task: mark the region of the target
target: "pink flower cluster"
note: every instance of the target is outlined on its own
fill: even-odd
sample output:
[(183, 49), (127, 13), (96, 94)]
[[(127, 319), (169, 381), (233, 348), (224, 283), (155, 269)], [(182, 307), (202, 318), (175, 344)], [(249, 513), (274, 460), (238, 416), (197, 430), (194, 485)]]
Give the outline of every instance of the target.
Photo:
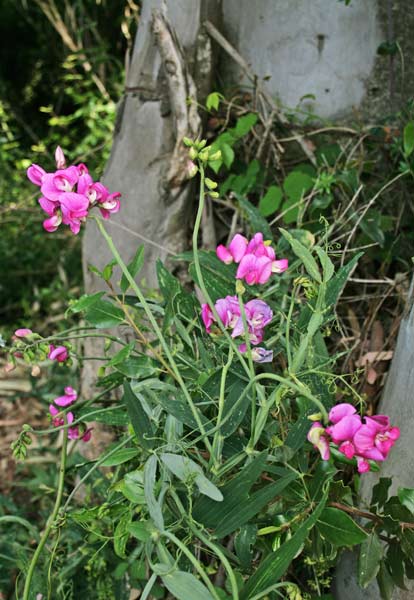
[[(75, 402), (77, 398), (77, 392), (72, 387), (68, 386), (64, 388), (64, 394), (61, 396), (54, 399), (54, 404), (50, 404), (49, 408), (49, 412), (52, 418), (52, 422), (55, 427), (57, 427), (65, 425), (65, 420), (61, 412), (57, 407), (66, 408)], [(89, 441), (91, 439), (92, 429), (91, 429), (82, 424), (68, 428), (68, 439), (80, 439), (85, 442)], [(74, 416), (72, 412), (68, 412), (66, 415), (66, 421), (69, 426), (74, 422)]]
[(48, 358), (53, 361), (54, 360), (60, 363), (61, 363), (65, 362), (68, 358), (69, 354), (67, 348), (64, 346), (59, 346), (55, 347), (52, 343), (49, 347), (49, 349)]
[(74, 235), (78, 233), (91, 208), (97, 206), (105, 219), (109, 218), (110, 214), (118, 212), (120, 208), (120, 192), (111, 193), (101, 182), (94, 182), (88, 171), (87, 167), (83, 164), (66, 167), (66, 160), (62, 150), (58, 145), (55, 155), (57, 170), (50, 174), (38, 165), (32, 164), (27, 171), (27, 175), (30, 181), (39, 187), (42, 195), (39, 199), (39, 204), (48, 217), (43, 223), (44, 229), (49, 232), (54, 232), (62, 223), (69, 226)]
[[(259, 299), (253, 299), (245, 304), (244, 308), (250, 343), (255, 347), (263, 341), (265, 326), (270, 323), (273, 316), (271, 308), (263, 301)], [(237, 296), (226, 296), (226, 298), (220, 299), (215, 303), (215, 308), (222, 323), (225, 327), (232, 330), (231, 337), (235, 338), (240, 336), (245, 335), (243, 320)], [(273, 356), (273, 352), (260, 347), (252, 349), (252, 358), (257, 362), (271, 362)], [(211, 327), (216, 320), (212, 311), (208, 304), (203, 304), (201, 313), (204, 324), (208, 333), (211, 333)], [(247, 348), (245, 342), (238, 347), (241, 352), (246, 352)]]
[(330, 456), (330, 442), (338, 446), (338, 450), (348, 458), (356, 458), (359, 472), (363, 473), (370, 470), (369, 460), (383, 462), (387, 457), (392, 447), (401, 435), (398, 427), (391, 427), (388, 415), (366, 416), (362, 418), (357, 414), (355, 407), (347, 403), (341, 403), (332, 408), (329, 414), (330, 425), (325, 428), (318, 422), (314, 423), (308, 433), (307, 439), (320, 451), (323, 460), (328, 460)]
[(239, 233), (235, 235), (228, 248), (223, 245), (219, 245), (216, 250), (217, 257), (224, 263), (229, 264), (233, 262), (239, 265), (236, 274), (236, 279), (244, 279), (246, 283), (250, 285), (257, 284), (265, 284), (273, 273), (282, 274), (288, 267), (288, 260), (284, 259), (276, 260), (275, 250), (270, 246), (271, 242), (263, 240), (263, 234), (259, 232), (255, 234), (250, 241)]

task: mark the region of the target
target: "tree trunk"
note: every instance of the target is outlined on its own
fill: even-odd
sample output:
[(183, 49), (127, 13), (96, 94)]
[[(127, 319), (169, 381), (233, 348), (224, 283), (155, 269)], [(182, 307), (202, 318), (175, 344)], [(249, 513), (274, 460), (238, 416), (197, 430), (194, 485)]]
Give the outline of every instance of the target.
[[(121, 211), (107, 222), (106, 227), (115, 240), (118, 249), (126, 262), (131, 260), (139, 244), (145, 244), (145, 263), (140, 275), (143, 284), (149, 287), (157, 287), (155, 264), (158, 258), (164, 260), (188, 247), (188, 227), (194, 213), (193, 203), (194, 191), (185, 174), (187, 152), (181, 141), (184, 136), (195, 137), (202, 131), (196, 103), (211, 90), (212, 58), (210, 39), (202, 29), (202, 22), (207, 19), (217, 22), (219, 0), (172, 0), (164, 3), (160, 0), (145, 0), (130, 66), (128, 71), (124, 97), (119, 106), (113, 146), (104, 177), (104, 184), (112, 191), (120, 191), (122, 195)], [(113, 258), (94, 223), (88, 223), (83, 242), (84, 272), (85, 286), (88, 293), (104, 288), (104, 283), (88, 270), (88, 263), (101, 268)], [(96, 375), (96, 364), (87, 363), (83, 376), (83, 391), (88, 394)], [(96, 341), (91, 340), (87, 342), (86, 354), (96, 355), (100, 349)]]

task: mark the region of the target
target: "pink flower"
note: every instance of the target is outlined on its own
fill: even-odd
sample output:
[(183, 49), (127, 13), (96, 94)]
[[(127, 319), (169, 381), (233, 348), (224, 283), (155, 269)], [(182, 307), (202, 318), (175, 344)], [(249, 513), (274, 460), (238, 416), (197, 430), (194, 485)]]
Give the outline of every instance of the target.
[(241, 313), (237, 296), (227, 296), (223, 299), (219, 299), (215, 304), (215, 307), (220, 319), (225, 327), (233, 328), (235, 325)]
[(278, 260), (273, 260), (272, 263), (272, 273), (278, 274), (282, 273), (288, 269), (288, 259), (282, 259)]
[(118, 191), (112, 194), (110, 193), (104, 201), (98, 200), (98, 207), (102, 215), (105, 219), (109, 218), (110, 214), (118, 213), (120, 209), (120, 199), (121, 195)]
[(215, 321), (213, 313), (208, 304), (202, 304), (202, 309), (201, 313), (202, 319), (206, 329), (207, 333), (211, 333), (211, 326), (214, 322)]
[[(49, 412), (52, 417), (52, 424), (56, 427), (62, 426), (65, 425), (65, 421), (63, 417), (63, 415), (60, 410), (56, 408), (52, 403), (49, 407)], [(74, 420), (74, 416), (72, 412), (68, 412), (66, 415), (66, 422), (70, 425)]]
[(352, 439), (356, 432), (361, 428), (362, 424), (361, 417), (356, 414), (350, 414), (352, 415), (345, 416), (341, 419), (335, 424), (327, 428), (327, 433), (331, 436), (334, 443), (338, 443), (347, 440)]
[(77, 393), (72, 387), (68, 386), (64, 388), (64, 395), (56, 398), (54, 399), (54, 403), (59, 406), (61, 407), (65, 407), (70, 405), (71, 404), (76, 401), (77, 397)]
[(27, 170), (27, 176), (30, 181), (36, 185), (40, 187), (42, 184), (43, 179), (46, 174), (46, 172), (43, 168), (38, 165), (34, 164), (32, 164)]
[(20, 328), (22, 329), (17, 329), (14, 333), (15, 336), (19, 338), (23, 338), (28, 336), (32, 334), (33, 333), (31, 329), (25, 328)]
[(65, 156), (61, 147), (59, 146), (58, 145), (55, 151), (55, 157), (56, 165), (57, 169), (64, 169), (66, 166), (66, 161)]
[(62, 222), (62, 218), (60, 214), (57, 214), (43, 221), (43, 228), (48, 232), (53, 232), (57, 230), (59, 226)]
[(272, 260), (266, 256), (257, 257), (253, 254), (245, 254), (241, 261), (237, 270), (236, 277), (238, 279), (243, 279), (250, 285), (266, 283), (272, 274)]
[[(273, 315), (272, 311), (268, 305), (263, 301), (259, 299), (254, 299), (246, 303), (244, 307), (245, 311), (249, 334), (251, 334), (250, 338), (253, 344), (257, 344), (261, 342), (263, 338), (263, 330), (265, 326), (271, 322)], [(236, 337), (244, 333), (243, 320), (241, 315), (237, 320), (234, 326), (232, 337)]]
[(336, 424), (344, 417), (352, 415), (356, 413), (356, 408), (348, 403), (340, 403), (332, 408), (329, 413), (329, 419), (332, 423)]
[(87, 197), (77, 193), (70, 192), (59, 195), (59, 200), (61, 204), (62, 216), (62, 222), (65, 224), (70, 226), (71, 231), (75, 234), (79, 232), (81, 224), (81, 219), (84, 219), (88, 215), (89, 202)]
[(219, 245), (216, 250), (217, 257), (223, 262), (230, 265), (233, 261), (238, 264), (246, 252), (248, 241), (245, 237), (240, 234), (236, 234), (230, 244), (228, 250), (224, 245)]
[(83, 424), (79, 424), (81, 425), (79, 426), (72, 427), (68, 429), (68, 438), (72, 440), (79, 439), (80, 439), (85, 442), (89, 441), (91, 438), (92, 432), (92, 428), (86, 429), (85, 431), (85, 427)]
[[(388, 419), (385, 415), (378, 415), (379, 419), (372, 417), (365, 417), (365, 423), (355, 434), (353, 441), (356, 449), (356, 453), (364, 458), (381, 461), (386, 459), (392, 447), (400, 436), (400, 431), (398, 427), (390, 427)], [(385, 423), (382, 419), (385, 418)]]
[(65, 169), (59, 169), (54, 173), (48, 173), (43, 178), (41, 188), (42, 195), (48, 199), (54, 201), (59, 201), (59, 197), (62, 192), (72, 192), (79, 179), (79, 175), (77, 167), (71, 166)]
[(328, 437), (325, 429), (320, 422), (315, 422), (310, 429), (307, 435), (307, 438), (320, 453), (323, 460), (329, 460), (330, 456), (329, 438)]
[(51, 360), (56, 360), (56, 361), (61, 363), (66, 361), (68, 357), (68, 351), (66, 347), (64, 346), (58, 346), (56, 347), (50, 344), (49, 349), (48, 358)]

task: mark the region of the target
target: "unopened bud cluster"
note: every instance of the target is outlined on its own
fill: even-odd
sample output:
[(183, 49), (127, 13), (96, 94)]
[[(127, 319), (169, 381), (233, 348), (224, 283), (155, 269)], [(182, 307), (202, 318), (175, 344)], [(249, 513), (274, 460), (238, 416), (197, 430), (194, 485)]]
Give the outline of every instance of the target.
[[(188, 178), (194, 177), (197, 173), (199, 169), (196, 162), (202, 163), (205, 166), (211, 166), (212, 163), (221, 159), (221, 151), (213, 151), (212, 146), (206, 146), (207, 142), (206, 140), (196, 140), (194, 141), (184, 136), (183, 141), (184, 145), (189, 148), (188, 154), (189, 158), (187, 165), (187, 174)], [(204, 181), (207, 192), (212, 198), (218, 198), (219, 194), (216, 190), (218, 183), (207, 177)]]

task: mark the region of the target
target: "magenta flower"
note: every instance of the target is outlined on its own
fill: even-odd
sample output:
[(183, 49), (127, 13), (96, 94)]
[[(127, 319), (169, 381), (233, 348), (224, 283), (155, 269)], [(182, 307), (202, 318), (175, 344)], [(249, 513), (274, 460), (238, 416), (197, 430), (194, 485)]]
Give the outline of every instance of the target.
[[(341, 403), (332, 408), (329, 414), (329, 419), (332, 424), (325, 429), (323, 434), (328, 441), (338, 445), (338, 450), (349, 459), (356, 458), (357, 462), (358, 472), (363, 473), (370, 470), (369, 460), (381, 462), (386, 460), (391, 449), (400, 436), (400, 431), (398, 427), (391, 427), (388, 416), (384, 415), (367, 416), (362, 419), (356, 412), (356, 408), (347, 403)], [(313, 426), (308, 435), (308, 440), (311, 433)]]
[(43, 179), (46, 174), (46, 172), (43, 168), (36, 164), (32, 164), (27, 170), (27, 176), (30, 181), (34, 184), (40, 187), (42, 184)]
[(31, 329), (25, 328), (21, 328), (16, 330), (15, 329), (14, 335), (19, 338), (23, 338), (29, 336), (27, 335), (31, 335), (33, 333)]
[(227, 264), (234, 262), (238, 264), (245, 254), (248, 245), (248, 241), (245, 237), (240, 234), (236, 234), (230, 244), (228, 250), (224, 245), (219, 245), (216, 250), (217, 257), (223, 262)]
[(219, 259), (227, 264), (234, 262), (239, 264), (236, 276), (237, 279), (243, 279), (250, 285), (267, 283), (272, 273), (283, 273), (288, 267), (288, 263), (287, 259), (276, 260), (275, 250), (271, 247), (271, 241), (263, 241), (263, 233), (257, 232), (250, 241), (240, 234), (236, 234), (233, 239), (228, 248), (222, 245), (218, 246), (216, 252)]
[(240, 316), (240, 308), (237, 296), (227, 296), (223, 299), (219, 299), (215, 304), (215, 307), (220, 319), (225, 327), (233, 328), (237, 321)]
[(85, 431), (85, 427), (80, 424), (80, 426), (76, 426), (68, 428), (68, 438), (72, 440), (80, 439), (81, 440), (85, 442), (87, 442), (91, 439), (92, 433), (92, 428), (86, 429)]
[[(61, 411), (52, 404), (49, 407), (49, 412), (52, 418), (52, 424), (56, 427), (63, 426), (65, 423), (65, 421), (61, 412)], [(66, 420), (68, 424), (71, 424), (74, 420), (74, 416), (72, 412), (68, 412), (66, 415)]]
[(55, 232), (62, 223), (69, 226), (74, 235), (78, 233), (82, 224), (88, 215), (89, 210), (93, 207), (97, 206), (106, 220), (112, 214), (118, 212), (120, 208), (120, 192), (111, 193), (101, 182), (94, 182), (88, 171), (87, 167), (83, 164), (66, 167), (66, 160), (62, 149), (58, 146), (55, 153), (57, 169), (54, 173), (47, 173), (42, 167), (32, 164), (27, 171), (27, 175), (31, 182), (40, 187), (42, 195), (38, 202), (48, 217), (43, 223), (44, 229), (49, 232)]
[(69, 355), (68, 356), (68, 351), (66, 347), (64, 346), (59, 346), (55, 347), (54, 345), (50, 345), (49, 348), (48, 358), (51, 360), (56, 360), (56, 361), (61, 363), (66, 361)]
[(202, 307), (201, 316), (206, 329), (207, 333), (211, 333), (211, 326), (215, 321), (213, 313), (208, 304), (202, 304)]
[(68, 386), (64, 388), (64, 395), (61, 396), (54, 399), (54, 403), (59, 406), (61, 407), (65, 407), (70, 405), (77, 400), (77, 393), (72, 387)]

